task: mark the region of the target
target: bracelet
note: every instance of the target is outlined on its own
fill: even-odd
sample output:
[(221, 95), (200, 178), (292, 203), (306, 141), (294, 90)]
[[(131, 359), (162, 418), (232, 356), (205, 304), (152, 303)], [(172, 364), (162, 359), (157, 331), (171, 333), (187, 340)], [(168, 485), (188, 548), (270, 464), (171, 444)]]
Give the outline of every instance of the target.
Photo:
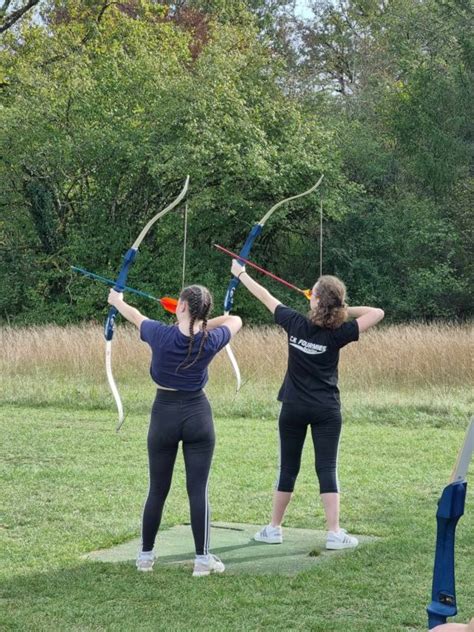
[(244, 273), (246, 273), (246, 270), (245, 269), (241, 271), (237, 277), (237, 279), (240, 279), (240, 276)]

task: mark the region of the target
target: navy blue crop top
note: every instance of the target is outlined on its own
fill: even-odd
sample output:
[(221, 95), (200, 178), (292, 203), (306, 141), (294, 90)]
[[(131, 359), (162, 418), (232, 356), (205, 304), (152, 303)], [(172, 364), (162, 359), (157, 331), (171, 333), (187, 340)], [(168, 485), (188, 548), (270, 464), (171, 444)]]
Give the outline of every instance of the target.
[[(155, 382), (164, 387), (185, 391), (196, 391), (202, 389), (208, 380), (208, 366), (216, 354), (227, 345), (231, 337), (231, 333), (227, 326), (221, 326), (209, 331), (201, 355), (195, 364), (188, 368), (182, 368), (178, 370), (178, 366), (186, 359), (189, 345), (189, 338), (180, 331), (178, 325), (167, 325), (158, 321), (147, 319), (142, 322), (140, 329), (141, 340), (148, 343), (152, 351), (152, 357), (150, 369), (150, 375)], [(203, 333), (199, 332), (195, 336), (191, 355), (186, 364), (191, 363), (197, 356)]]

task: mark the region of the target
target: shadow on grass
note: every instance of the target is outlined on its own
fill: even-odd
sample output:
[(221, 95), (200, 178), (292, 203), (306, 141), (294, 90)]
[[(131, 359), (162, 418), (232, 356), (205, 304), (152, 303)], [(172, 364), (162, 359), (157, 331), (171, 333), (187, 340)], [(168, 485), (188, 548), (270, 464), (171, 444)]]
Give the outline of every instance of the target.
[[(85, 632), (93, 631), (188, 632), (195, 629), (232, 631), (308, 629), (317, 632), (380, 632), (379, 621), (367, 617), (367, 595), (357, 585), (338, 582), (329, 591), (320, 589), (325, 576), (319, 574), (320, 566), (296, 577), (277, 575), (219, 575), (195, 579), (187, 566), (159, 566), (151, 573), (138, 573), (131, 561), (112, 564), (85, 561), (81, 563), (41, 573), (13, 577), (2, 585), (4, 630), (19, 630)], [(388, 602), (382, 609), (389, 630), (396, 632), (407, 629)], [(375, 604), (386, 592), (378, 581), (371, 597)], [(414, 630), (421, 630), (421, 619), (405, 614)], [(344, 605), (334, 610), (334, 587)]]

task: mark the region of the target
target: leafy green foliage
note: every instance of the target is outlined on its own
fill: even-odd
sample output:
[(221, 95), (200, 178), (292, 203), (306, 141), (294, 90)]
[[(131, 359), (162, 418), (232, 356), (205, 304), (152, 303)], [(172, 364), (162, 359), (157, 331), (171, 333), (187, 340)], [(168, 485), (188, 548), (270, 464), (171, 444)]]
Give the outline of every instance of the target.
[[(2, 194), (5, 208), (17, 207), (17, 217), (9, 218), (13, 225), (26, 224), (28, 231), (15, 230), (20, 245), (9, 238), (8, 249), (22, 248), (32, 253), (34, 281), (21, 275), (21, 270), (8, 268), (9, 280), (32, 287), (34, 310), (3, 297), (2, 314), (18, 322), (52, 319), (62, 322), (98, 315), (97, 292), (91, 287), (89, 295), (94, 300), (75, 302), (67, 265), (74, 263), (113, 277), (122, 256), (146, 221), (176, 195), (187, 173), (191, 175), (190, 207), (189, 280), (205, 281), (222, 295), (229, 265), (209, 247), (217, 240), (232, 246), (242, 241), (250, 226), (279, 198), (305, 189), (324, 171), (336, 206), (347, 186), (337, 155), (331, 149), (331, 136), (314, 117), (305, 117), (297, 102), (287, 98), (278, 85), (281, 69), (258, 39), (253, 28), (217, 23), (209, 25), (208, 42), (194, 62), (188, 48), (193, 35), (165, 20), (134, 19), (111, 7), (93, 27), (79, 2), (68, 7), (67, 19), (58, 20), (58, 9), (50, 15), (49, 28), (25, 27), (22, 41), (12, 39), (2, 59), (8, 81), (4, 92), (1, 131), (5, 149), (0, 169), (10, 184)], [(176, 214), (159, 223), (144, 245), (131, 278), (140, 278), (140, 286), (161, 293), (177, 293), (180, 284), (182, 221)], [(310, 208), (308, 201), (279, 214), (265, 246), (267, 252), (289, 222), (303, 225), (309, 210), (300, 218), (284, 214)]]
[[(207, 283), (220, 304), (229, 275), (229, 262), (211, 248), (215, 241), (238, 250), (250, 228), (279, 199), (306, 189), (324, 172), (325, 178), (319, 193), (280, 209), (255, 245), (254, 260), (300, 285), (311, 286), (319, 272), (319, 201), (322, 194), (324, 217), (324, 272), (342, 275), (355, 302), (381, 304), (390, 319), (448, 317), (464, 318), (473, 313), (468, 281), (473, 272), (470, 244), (472, 185), (469, 167), (472, 149), (472, 48), (468, 22), (470, 7), (460, 0), (379, 3), (348, 0), (337, 5), (320, 3), (316, 18), (297, 33), (289, 16), (289, 3), (249, 1), (211, 3), (191, 0), (168, 5), (148, 0), (120, 4), (53, 0), (42, 4), (42, 22), (24, 20), (5, 34), (0, 54), (0, 198), (2, 237), (0, 318), (16, 323), (67, 322), (99, 317), (105, 308), (105, 291), (90, 282), (71, 277), (68, 265), (77, 264), (112, 278), (118, 271), (121, 258), (148, 219), (175, 197), (188, 173), (191, 177), (186, 281)], [(155, 294), (177, 294), (181, 285), (182, 215), (179, 210), (158, 223), (146, 240), (131, 273), (131, 283)], [(259, 322), (262, 312), (252, 299), (239, 291), (238, 307), (245, 317)]]
[[(451, 0), (441, 3), (428, 0), (418, 3), (402, 0), (383, 4), (354, 0), (344, 0), (337, 4), (315, 3), (315, 21), (301, 26), (303, 54), (299, 68), (302, 88), (309, 83), (313, 92), (315, 82), (326, 95), (325, 104), (333, 103), (333, 113), (326, 110), (328, 123), (332, 120), (338, 131), (338, 143), (344, 158), (344, 174), (361, 186), (362, 191), (352, 198), (352, 210), (341, 223), (327, 222), (325, 271), (339, 273), (347, 282), (354, 302), (380, 302), (391, 319), (469, 318), (474, 306), (469, 288), (474, 275), (469, 243), (472, 238), (472, 222), (468, 218), (467, 204), (472, 206), (472, 73), (473, 69), (472, 36), (468, 26), (472, 21), (472, 7), (463, 1)], [(306, 95), (309, 108), (317, 107), (311, 93)]]

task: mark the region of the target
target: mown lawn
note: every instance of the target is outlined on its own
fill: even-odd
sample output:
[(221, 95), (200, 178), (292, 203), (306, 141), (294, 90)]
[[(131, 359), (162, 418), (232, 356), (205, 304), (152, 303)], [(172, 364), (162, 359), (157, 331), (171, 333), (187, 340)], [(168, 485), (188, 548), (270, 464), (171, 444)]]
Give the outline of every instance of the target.
[[(110, 411), (48, 406), (3, 405), (0, 410), (2, 480), (1, 559), (2, 610), (0, 628), (6, 630), (77, 631), (306, 630), (330, 632), (392, 632), (426, 629), (425, 608), (430, 596), (435, 534), (436, 502), (449, 477), (468, 419), (455, 412), (448, 415), (449, 423), (441, 423), (446, 411), (398, 404), (396, 396), (386, 397), (379, 415), (371, 409), (364, 415), (362, 405), (347, 408), (340, 458), (343, 526), (353, 532), (380, 536), (379, 542), (333, 559), (295, 577), (238, 575), (193, 579), (187, 569), (157, 569), (151, 574), (138, 574), (132, 564), (100, 564), (80, 558), (86, 552), (120, 543), (138, 535), (142, 507), (147, 488), (145, 441), (148, 414), (132, 411), (120, 436), (114, 433), (114, 417)], [(269, 517), (277, 447), (274, 419), (223, 417), (223, 407), (216, 405), (217, 446), (210, 488), (214, 520), (264, 524)], [(457, 533), (457, 584), (460, 622), (474, 615), (474, 499), (471, 485)], [(308, 441), (296, 495), (287, 517), (288, 526), (322, 529), (324, 524), (315, 486), (311, 449)], [(189, 521), (181, 458), (165, 510), (164, 527)]]

